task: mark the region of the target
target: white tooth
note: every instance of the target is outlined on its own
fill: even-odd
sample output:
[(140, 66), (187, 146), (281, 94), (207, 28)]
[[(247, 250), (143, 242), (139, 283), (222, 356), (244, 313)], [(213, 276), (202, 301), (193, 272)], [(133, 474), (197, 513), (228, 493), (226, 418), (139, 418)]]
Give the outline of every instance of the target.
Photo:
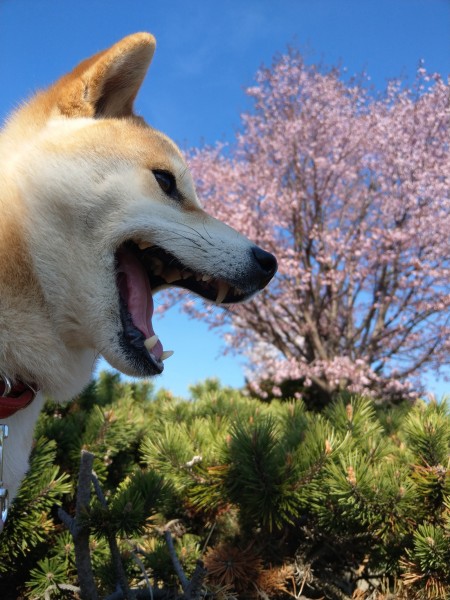
[(205, 274), (201, 277), (201, 279), (202, 281), (207, 282), (211, 281), (213, 278), (212, 276)]
[(168, 351), (164, 351), (161, 356), (161, 361), (163, 361), (170, 357), (174, 354), (174, 351), (170, 350)]
[(142, 250), (144, 250), (153, 246), (153, 244), (149, 242), (144, 241), (140, 241), (138, 244), (138, 247)]
[(152, 337), (148, 338), (144, 341), (144, 344), (147, 350), (150, 351), (154, 348), (157, 343), (159, 339), (157, 335), (153, 335)]
[(177, 280), (181, 279), (181, 275), (180, 270), (174, 267), (170, 268), (168, 268), (164, 271), (163, 276), (167, 283), (172, 283)]
[(244, 291), (237, 287), (235, 287), (234, 290), (235, 294), (238, 295), (243, 295), (244, 293)]
[(195, 280), (197, 281), (201, 281), (202, 279), (202, 278), (201, 274), (197, 273), (195, 275)]
[(187, 279), (193, 276), (193, 273), (189, 271), (183, 271), (181, 274), (182, 279)]
[(223, 281), (218, 281), (218, 291), (217, 296), (215, 302), (217, 305), (221, 304), (224, 300), (226, 296), (230, 286), (227, 283)]

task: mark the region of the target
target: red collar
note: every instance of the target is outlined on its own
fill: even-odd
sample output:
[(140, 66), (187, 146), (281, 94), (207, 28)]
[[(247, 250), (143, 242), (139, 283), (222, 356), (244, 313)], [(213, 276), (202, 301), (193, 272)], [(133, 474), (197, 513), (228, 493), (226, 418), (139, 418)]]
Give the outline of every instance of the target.
[(0, 419), (8, 418), (18, 411), (28, 406), (34, 399), (37, 393), (36, 389), (30, 385), (20, 381), (17, 381), (13, 383), (5, 376), (0, 375)]

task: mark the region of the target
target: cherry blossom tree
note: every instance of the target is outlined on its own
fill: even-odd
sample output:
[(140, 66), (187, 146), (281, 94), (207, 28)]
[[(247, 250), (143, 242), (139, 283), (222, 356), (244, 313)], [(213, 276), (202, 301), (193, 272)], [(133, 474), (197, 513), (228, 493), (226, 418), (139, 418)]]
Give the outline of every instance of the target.
[(256, 85), (246, 91), (254, 102), (253, 110), (242, 116), (242, 126), (234, 144), (203, 148), (192, 152), (190, 163), (207, 210), (240, 230), (279, 259), (279, 272), (273, 283), (250, 302), (227, 312), (205, 310), (188, 300), (185, 306), (190, 313), (224, 329), (226, 340), (232, 347), (248, 354), (253, 388), (267, 394), (267, 382), (271, 383), (270, 394), (280, 395), (282, 385), (292, 381), (297, 395), (315, 390), (327, 403), (340, 388), (387, 398), (420, 393), (420, 376), (425, 368), (439, 368), (448, 363), (450, 344), (450, 234), (449, 87), (438, 74), (429, 75), (421, 65), (413, 85), (392, 81), (382, 95), (371, 92), (365, 77), (346, 83), (342, 70), (307, 65), (296, 51), (291, 50), (257, 74)]

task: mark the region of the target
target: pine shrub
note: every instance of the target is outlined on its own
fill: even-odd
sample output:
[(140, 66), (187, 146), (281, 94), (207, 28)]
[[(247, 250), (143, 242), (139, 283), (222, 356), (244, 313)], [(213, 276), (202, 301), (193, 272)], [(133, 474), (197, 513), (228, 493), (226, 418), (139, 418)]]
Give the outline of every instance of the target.
[(262, 402), (210, 380), (192, 387), (190, 400), (177, 399), (164, 391), (155, 394), (150, 383), (124, 383), (116, 375), (104, 374), (77, 399), (65, 407), (48, 402), (39, 422), (30, 469), (0, 540), (0, 593), (2, 600), (21, 598), (79, 598), (73, 539), (58, 517), (57, 505), (73, 516), (81, 449), (92, 452), (99, 495), (94, 493), (83, 520), (90, 533), (90, 551), (98, 597), (115, 597), (120, 576), (110, 540), (116, 545), (128, 587), (154, 598), (186, 598), (187, 591), (174, 564), (171, 543), (187, 582), (195, 577), (199, 558), (203, 560), (208, 571), (200, 590), (188, 597), (217, 599), (286, 598), (429, 599), (450, 597), (450, 410), (445, 400), (380, 408), (369, 399), (344, 395), (319, 414), (309, 411), (299, 400)]

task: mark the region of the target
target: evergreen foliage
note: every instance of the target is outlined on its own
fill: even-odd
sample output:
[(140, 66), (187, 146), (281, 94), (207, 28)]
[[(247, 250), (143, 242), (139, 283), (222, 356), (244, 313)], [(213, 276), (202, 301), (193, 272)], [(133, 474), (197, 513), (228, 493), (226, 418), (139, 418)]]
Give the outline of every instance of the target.
[[(0, 540), (0, 597), (4, 600), (20, 598), (80, 598), (79, 581), (75, 560), (74, 539), (58, 516), (57, 506), (74, 516), (80, 489), (76, 489), (81, 450), (94, 454), (92, 499), (77, 524), (88, 531), (95, 587), (100, 598), (207, 598), (221, 600), (261, 598), (282, 599), (292, 598), (423, 599), (450, 598), (450, 411), (447, 401), (380, 407), (368, 399), (343, 395), (320, 414), (309, 411), (300, 400), (262, 402), (210, 381), (192, 387), (192, 401), (181, 400), (164, 391), (155, 394), (150, 383), (122, 383), (117, 375), (104, 374), (77, 399), (66, 407), (48, 403), (38, 425), (30, 469)], [(206, 578), (199, 560), (207, 567)]]

